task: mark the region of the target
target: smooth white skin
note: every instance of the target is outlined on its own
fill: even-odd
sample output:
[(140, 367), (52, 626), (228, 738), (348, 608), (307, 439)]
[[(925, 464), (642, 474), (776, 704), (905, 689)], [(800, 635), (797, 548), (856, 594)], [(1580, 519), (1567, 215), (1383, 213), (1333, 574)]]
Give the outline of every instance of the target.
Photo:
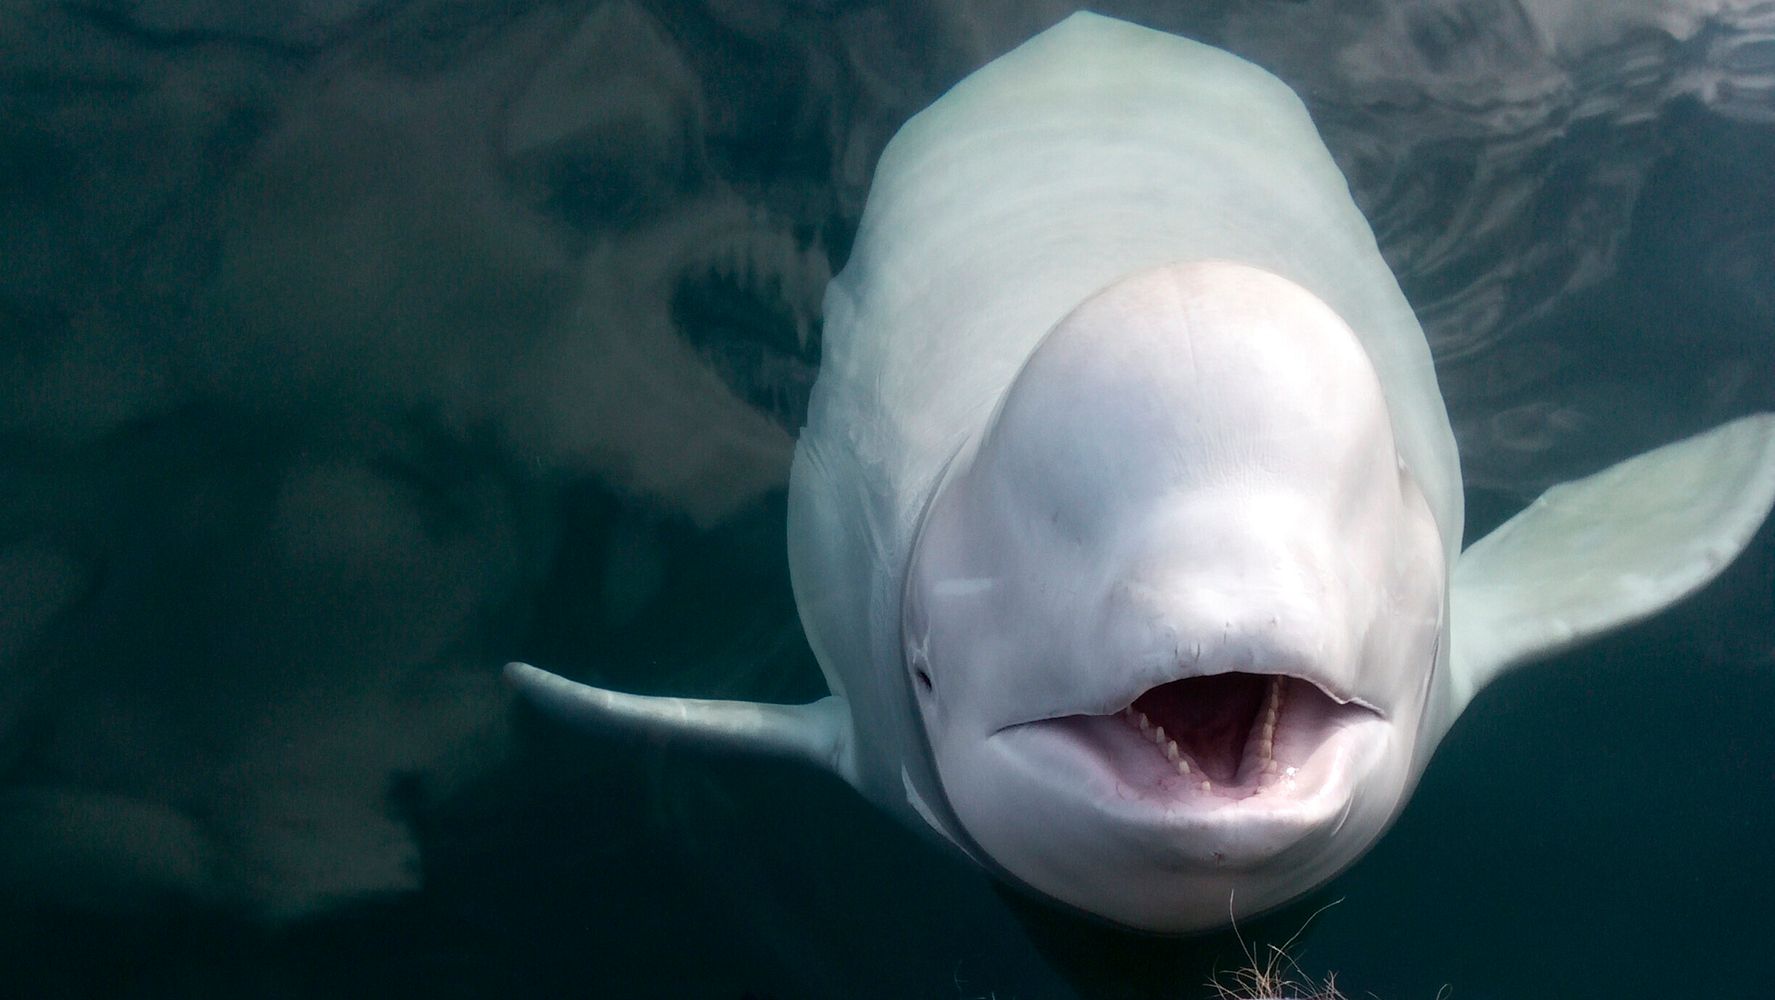
[(853, 784), (872, 801), (915, 829), (931, 829), (992, 868), (1003, 868), (965, 834), (939, 777), (905, 661), (904, 605), (915, 540), (945, 472), (963, 473), (1015, 379), (1044, 337), (1088, 297), (1131, 275), (1183, 261), (1235, 260), (1287, 278), (1324, 302), (1355, 331), (1384, 389), (1397, 447), (1435, 514), (1446, 560), (1452, 561), (1461, 539), (1461, 490), (1455, 449), (1424, 336), (1303, 105), (1283, 83), (1254, 65), (1206, 45), (1081, 12), (978, 70), (902, 127), (879, 161), (851, 256), (826, 291), (820, 372), (792, 468), (788, 507), (789, 559), (801, 621), (833, 693), (845, 700), (852, 720)]
[[(1048, 895), (1117, 921), (1154, 930), (1190, 930), (1225, 922), (1230, 899), (1245, 913), (1283, 903), (1349, 865), (1379, 837), (1406, 796), (1438, 640), (1447, 574), (1437, 524), (1396, 449), (1382, 388), (1358, 339), (1333, 311), (1300, 286), (1254, 267), (1204, 261), (1149, 270), (1113, 284), (1065, 317), (1031, 356), (981, 438), (955, 460), (917, 540), (905, 604), (906, 661), (945, 793), (967, 834), (1009, 874)], [(1375, 710), (1327, 739), (1290, 780), (1243, 800), (1137, 794), (1095, 752), (1036, 720), (1116, 713), (1147, 689), (1177, 678), (1235, 670), (1306, 677), (1334, 696)]]

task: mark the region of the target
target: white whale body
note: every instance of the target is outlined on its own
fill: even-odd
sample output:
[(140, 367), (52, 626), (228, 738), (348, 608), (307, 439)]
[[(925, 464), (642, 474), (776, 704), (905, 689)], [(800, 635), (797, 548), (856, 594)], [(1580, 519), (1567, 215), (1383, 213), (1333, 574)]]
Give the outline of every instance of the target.
[(1301, 103), (1280, 80), (1221, 50), (1094, 15), (1078, 14), (977, 71), (904, 126), (882, 155), (850, 262), (827, 288), (824, 357), (791, 475), (788, 542), (797, 606), (832, 695), (805, 707), (653, 697), (590, 688), (519, 663), (507, 672), (542, 708), (593, 726), (637, 728), (814, 761), (914, 828), (930, 830), (1007, 881), (1134, 928), (1185, 933), (1288, 902), (1353, 864), (1399, 814), (1440, 739), (1477, 691), (1505, 670), (1643, 618), (1703, 586), (1746, 545), (1775, 502), (1775, 414), (1750, 416), (1555, 489), (1462, 553), (1463, 502), (1457, 451), (1423, 334)]

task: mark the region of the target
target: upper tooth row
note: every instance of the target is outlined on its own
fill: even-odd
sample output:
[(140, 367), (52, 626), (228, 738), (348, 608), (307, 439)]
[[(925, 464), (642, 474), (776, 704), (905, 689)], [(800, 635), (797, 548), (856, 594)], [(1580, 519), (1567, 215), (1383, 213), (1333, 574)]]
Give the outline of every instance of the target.
[[(1162, 726), (1155, 726), (1144, 713), (1131, 707), (1123, 711), (1124, 715), (1136, 724), (1143, 733), (1156, 745), (1161, 747), (1167, 759), (1174, 763), (1179, 774), (1185, 776), (1191, 775), (1191, 769), (1188, 759), (1182, 755), (1176, 740), (1168, 738)], [(1200, 785), (1202, 791), (1212, 791), (1211, 780), (1204, 779)]]
[(1277, 766), (1274, 756), (1274, 737), (1285, 689), (1282, 675), (1276, 675), (1271, 678), (1264, 706), (1264, 713), (1258, 735), (1259, 739), (1258, 752), (1265, 773), (1276, 774)]

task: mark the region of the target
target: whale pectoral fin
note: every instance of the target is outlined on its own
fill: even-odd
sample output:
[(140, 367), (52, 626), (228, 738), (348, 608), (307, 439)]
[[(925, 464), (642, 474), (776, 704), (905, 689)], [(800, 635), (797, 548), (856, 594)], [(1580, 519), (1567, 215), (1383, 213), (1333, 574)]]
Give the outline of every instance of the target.
[(1461, 555), (1451, 579), (1451, 694), (1457, 711), (1480, 689), (1507, 669), (1533, 658), (1549, 655), (1646, 617), (1699, 589), (1715, 576), (1749, 543), (1775, 502), (1775, 414), (1757, 414), (1633, 458), (1591, 476), (1556, 486)]
[(856, 785), (849, 710), (843, 699), (834, 695), (802, 706), (627, 694), (582, 684), (524, 663), (506, 664), (506, 679), (545, 714), (583, 729), (656, 735), (730, 750), (806, 760)]

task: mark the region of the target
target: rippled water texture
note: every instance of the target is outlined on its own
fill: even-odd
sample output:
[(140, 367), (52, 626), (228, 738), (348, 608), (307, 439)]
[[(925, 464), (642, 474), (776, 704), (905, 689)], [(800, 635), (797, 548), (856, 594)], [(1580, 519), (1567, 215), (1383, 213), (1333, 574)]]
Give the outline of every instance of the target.
[[(0, 6), (0, 934), (0, 994), (18, 996), (1204, 997), (1206, 977), (1241, 960), (1229, 934), (1178, 942), (1125, 936), (1019, 900), (887, 823), (832, 780), (775, 764), (712, 759), (678, 748), (568, 737), (514, 710), (496, 668), (518, 655), (619, 688), (792, 701), (821, 690), (789, 596), (783, 549), (783, 481), (820, 355), (819, 296), (846, 256), (877, 155), (895, 128), (958, 78), (1071, 11), (1052, 2), (484, 2), (480, 0), (20, 0)], [(1775, 3), (1726, 0), (1255, 1), (1102, 4), (1097, 9), (1227, 47), (1281, 75), (1307, 102), (1429, 334), (1462, 449), (1475, 530), (1497, 523), (1544, 487), (1775, 400)], [(1300, 940), (1302, 969), (1388, 1000), (1453, 998), (1745, 996), (1771, 982), (1775, 871), (1775, 544), (1768, 529), (1728, 576), (1679, 612), (1499, 685), (1468, 711), (1397, 829), (1357, 868), (1308, 902), (1244, 929), (1253, 941), (1281, 941), (1334, 898)]]

